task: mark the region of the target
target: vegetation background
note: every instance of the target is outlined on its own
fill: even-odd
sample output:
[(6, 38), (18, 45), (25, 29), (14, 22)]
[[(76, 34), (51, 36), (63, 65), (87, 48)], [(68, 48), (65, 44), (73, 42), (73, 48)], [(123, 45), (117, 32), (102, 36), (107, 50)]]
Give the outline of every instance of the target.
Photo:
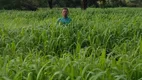
[(22, 9), (31, 10), (35, 10), (40, 7), (40, 8), (43, 7), (51, 7), (49, 8), (58, 7), (82, 7), (84, 9), (86, 9), (86, 7), (142, 7), (142, 0), (0, 0), (0, 9), (20, 9), (24, 10)]
[[(0, 80), (142, 80), (142, 17), (142, 8), (136, 8), (142, 6), (142, 0), (0, 0), (0, 63)], [(62, 8), (58, 7), (69, 7), (70, 15), (69, 15), (72, 19), (71, 23), (67, 25), (56, 25), (57, 20), (61, 15)], [(83, 9), (88, 9), (86, 10), (81, 10), (80, 7)]]

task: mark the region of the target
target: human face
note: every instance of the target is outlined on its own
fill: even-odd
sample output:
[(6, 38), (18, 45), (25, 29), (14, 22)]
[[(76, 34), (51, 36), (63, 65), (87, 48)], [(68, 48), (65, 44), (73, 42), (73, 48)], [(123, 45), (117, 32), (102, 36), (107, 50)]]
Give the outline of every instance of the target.
[(68, 10), (64, 9), (62, 11), (62, 15), (65, 19), (68, 15)]

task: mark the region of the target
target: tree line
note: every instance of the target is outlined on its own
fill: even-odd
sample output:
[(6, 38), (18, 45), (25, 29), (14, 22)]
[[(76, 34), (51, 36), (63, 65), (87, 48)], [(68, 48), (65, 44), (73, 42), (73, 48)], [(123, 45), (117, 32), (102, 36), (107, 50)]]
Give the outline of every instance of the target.
[(142, 7), (142, 0), (0, 0), (0, 9), (13, 9), (28, 10), (36, 10), (40, 7), (48, 7), (52, 9), (54, 7), (74, 7), (72, 8), (81, 7), (82, 9), (86, 9), (88, 7), (98, 7), (96, 8), (101, 7), (101, 8), (108, 7)]

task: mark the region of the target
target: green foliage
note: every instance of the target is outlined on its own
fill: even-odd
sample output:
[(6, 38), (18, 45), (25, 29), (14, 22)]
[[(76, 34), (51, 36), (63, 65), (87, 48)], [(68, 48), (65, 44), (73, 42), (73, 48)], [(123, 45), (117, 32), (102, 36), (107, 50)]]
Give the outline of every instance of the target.
[[(38, 8), (45, 7), (49, 7), (52, 5), (49, 5), (49, 3), (52, 4), (53, 7), (72, 7), (77, 8), (75, 7), (79, 7), (83, 6), (80, 4), (82, 4), (82, 0), (0, 0), (0, 9), (17, 9), (24, 10), (22, 9), (31, 10), (36, 10)], [(142, 1), (140, 0), (87, 0), (87, 5), (85, 2), (86, 6), (91, 7), (103, 7), (101, 8), (106, 7), (127, 7), (125, 6), (130, 7), (141, 7), (142, 5)]]
[(39, 1), (37, 0), (0, 0), (1, 4), (0, 2), (0, 9), (31, 9), (33, 7), (38, 7), (39, 3)]
[(12, 11), (2, 10), (0, 12), (0, 80), (138, 80), (142, 79), (142, 35), (141, 37), (142, 31), (142, 22), (141, 24), (142, 16), (142, 8), (122, 8), (96, 9), (90, 8), (85, 11), (78, 9), (70, 9), (70, 15), (68, 16), (72, 18), (72, 22), (68, 25), (56, 25), (57, 20), (60, 16), (62, 9), (58, 8), (53, 10), (47, 9), (41, 9), (35, 12), (29, 11), (20, 11), (10, 10)]

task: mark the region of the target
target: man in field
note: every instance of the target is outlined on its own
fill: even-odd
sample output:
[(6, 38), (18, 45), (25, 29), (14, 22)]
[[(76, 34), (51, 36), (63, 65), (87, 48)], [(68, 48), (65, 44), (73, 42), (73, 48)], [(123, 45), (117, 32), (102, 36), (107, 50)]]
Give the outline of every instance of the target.
[(64, 17), (58, 19), (57, 23), (60, 24), (58, 23), (63, 24), (69, 24), (71, 21), (72, 20), (68, 17), (69, 11), (67, 8), (63, 8), (62, 12), (62, 16)]

